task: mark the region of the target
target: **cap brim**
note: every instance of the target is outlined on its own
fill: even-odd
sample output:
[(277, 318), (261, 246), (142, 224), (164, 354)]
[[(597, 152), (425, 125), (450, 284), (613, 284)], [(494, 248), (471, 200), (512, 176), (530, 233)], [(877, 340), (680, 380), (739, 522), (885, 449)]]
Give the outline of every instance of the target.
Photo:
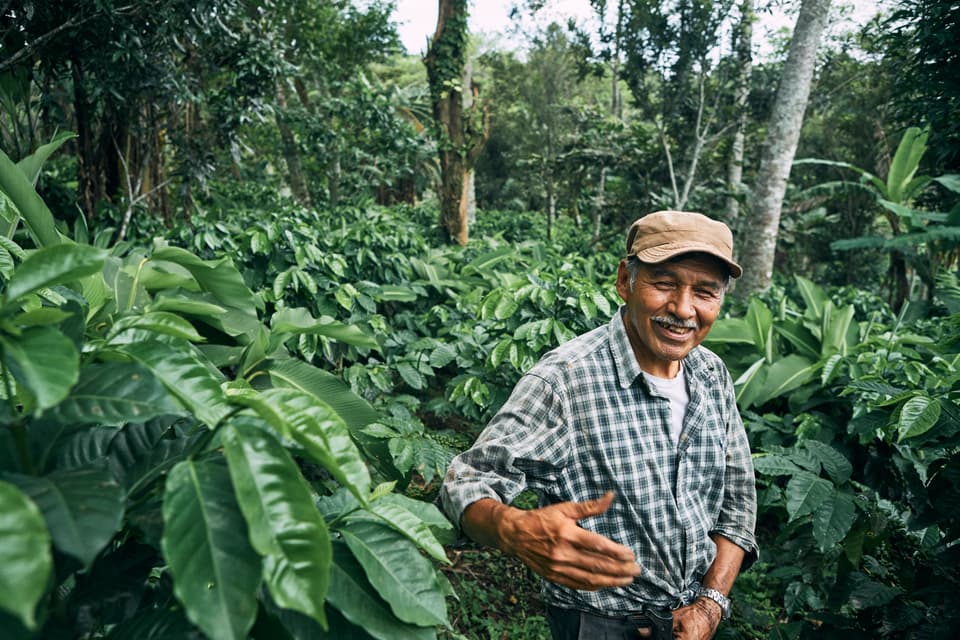
[(638, 259), (645, 263), (656, 264), (686, 253), (704, 253), (716, 257), (728, 267), (731, 277), (735, 279), (742, 275), (742, 268), (738, 264), (721, 254), (712, 246), (707, 244), (694, 242), (685, 242), (681, 243), (670, 243), (644, 249), (635, 254)]

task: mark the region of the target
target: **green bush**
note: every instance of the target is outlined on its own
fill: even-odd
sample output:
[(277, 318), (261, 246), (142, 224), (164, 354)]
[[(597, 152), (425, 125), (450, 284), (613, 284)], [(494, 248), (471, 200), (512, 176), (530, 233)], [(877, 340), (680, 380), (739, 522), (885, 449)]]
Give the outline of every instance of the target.
[(448, 562), (441, 544), (452, 528), (435, 507), (394, 492), (396, 471), (385, 457), (364, 456), (379, 445), (362, 431), (381, 416), (336, 377), (295, 357), (289, 347), (306, 336), (346, 345), (363, 353), (379, 351), (379, 343), (359, 327), (313, 315), (304, 308), (268, 304), (250, 289), (229, 257), (209, 259), (159, 241), (148, 247), (127, 243), (108, 251), (63, 237), (25, 174), (0, 152), (0, 188), (11, 237), (22, 218), (32, 250), (3, 237), (0, 244), (0, 623), (6, 637), (151, 638), (163, 637), (260, 638), (346, 637), (433, 638), (446, 625), (449, 585), (433, 565)]

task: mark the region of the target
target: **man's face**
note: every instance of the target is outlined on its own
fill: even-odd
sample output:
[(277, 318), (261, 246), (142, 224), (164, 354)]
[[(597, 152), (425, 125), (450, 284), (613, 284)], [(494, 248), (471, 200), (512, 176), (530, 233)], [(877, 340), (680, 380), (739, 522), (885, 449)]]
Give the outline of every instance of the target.
[(674, 377), (679, 370), (679, 361), (703, 341), (719, 314), (724, 295), (725, 273), (721, 262), (708, 256), (692, 255), (668, 262), (659, 264), (641, 264), (632, 287), (625, 259), (621, 261), (618, 272), (617, 291), (626, 304), (625, 326), (634, 352), (641, 369), (652, 375), (667, 378)]

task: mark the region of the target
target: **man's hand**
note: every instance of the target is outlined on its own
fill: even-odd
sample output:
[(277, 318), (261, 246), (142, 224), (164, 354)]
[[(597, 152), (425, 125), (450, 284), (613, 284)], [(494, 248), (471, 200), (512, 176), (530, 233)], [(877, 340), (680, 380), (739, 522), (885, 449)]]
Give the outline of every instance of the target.
[[(468, 534), (487, 544), (493, 543), (506, 553), (517, 557), (535, 572), (552, 582), (579, 590), (590, 590), (629, 585), (641, 571), (630, 549), (605, 537), (583, 529), (577, 524), (578, 520), (604, 513), (612, 503), (614, 496), (611, 491), (599, 499), (580, 503), (567, 502), (527, 511), (516, 509), (487, 499), (473, 504), (464, 512), (464, 524)], [(478, 527), (496, 531), (495, 538), (486, 535), (472, 535)]]
[(708, 640), (712, 638), (722, 618), (722, 612), (718, 604), (704, 597), (699, 597), (692, 604), (673, 610), (673, 637), (678, 640)]

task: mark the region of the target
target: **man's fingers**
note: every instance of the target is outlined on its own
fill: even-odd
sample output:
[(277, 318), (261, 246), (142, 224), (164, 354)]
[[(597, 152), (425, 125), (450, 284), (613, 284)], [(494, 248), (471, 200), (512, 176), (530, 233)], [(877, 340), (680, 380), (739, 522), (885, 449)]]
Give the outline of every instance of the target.
[(594, 591), (606, 588), (622, 587), (631, 584), (633, 580), (632, 576), (614, 575), (609, 575), (602, 573), (570, 566), (554, 567), (546, 570), (541, 574), (552, 582), (578, 590)]
[(570, 541), (571, 546), (583, 553), (600, 556), (622, 562), (634, 563), (635, 555), (631, 549), (604, 536), (578, 527)]
[(569, 515), (577, 520), (579, 520), (605, 513), (612, 504), (615, 495), (613, 491), (609, 491), (599, 498), (578, 503), (574, 502), (566, 503), (568, 509)]

